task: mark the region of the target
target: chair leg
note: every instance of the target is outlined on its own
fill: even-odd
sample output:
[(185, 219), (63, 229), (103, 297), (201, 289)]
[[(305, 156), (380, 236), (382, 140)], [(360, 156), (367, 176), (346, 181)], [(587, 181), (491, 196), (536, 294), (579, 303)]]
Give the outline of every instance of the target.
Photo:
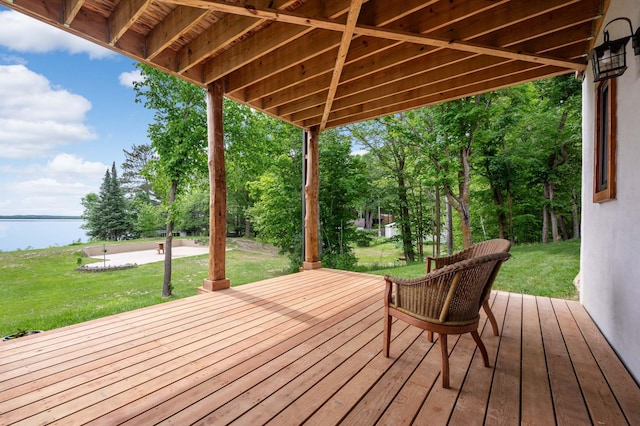
[(491, 324), (493, 331), (494, 336), (498, 336), (499, 334), (497, 322), (489, 305), (487, 300), (485, 300), (482, 306)]
[(433, 343), (434, 339), (433, 338), (433, 332), (431, 331), (427, 331), (427, 337), (429, 342)]
[(447, 334), (440, 334), (438, 339), (440, 343), (441, 353), (441, 380), (443, 388), (449, 388), (449, 366), (447, 338)]
[(385, 357), (389, 358), (390, 344), (390, 338), (391, 332), (392, 320), (390, 315), (385, 315), (384, 323), (383, 340), (383, 352)]
[(485, 367), (490, 367), (489, 363), (488, 356), (486, 349), (477, 331), (478, 330), (475, 330), (471, 332), (471, 333), (482, 355)]

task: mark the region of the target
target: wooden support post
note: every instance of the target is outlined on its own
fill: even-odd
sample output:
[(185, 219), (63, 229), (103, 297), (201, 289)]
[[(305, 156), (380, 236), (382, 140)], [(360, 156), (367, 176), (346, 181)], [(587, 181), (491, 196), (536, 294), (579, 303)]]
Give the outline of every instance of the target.
[(230, 287), (230, 282), (226, 277), (225, 265), (226, 235), (226, 180), (224, 156), (223, 117), (223, 88), (221, 81), (216, 81), (208, 85), (207, 90), (208, 145), (209, 154), (208, 161), (210, 184), (210, 233), (208, 278), (204, 280), (203, 285), (198, 292), (209, 292)]
[(322, 267), (319, 257), (319, 144), (319, 131), (317, 127), (309, 129), (306, 140), (307, 147), (305, 195), (305, 233), (304, 237), (305, 253), (305, 258), (303, 264), (303, 270), (317, 269)]

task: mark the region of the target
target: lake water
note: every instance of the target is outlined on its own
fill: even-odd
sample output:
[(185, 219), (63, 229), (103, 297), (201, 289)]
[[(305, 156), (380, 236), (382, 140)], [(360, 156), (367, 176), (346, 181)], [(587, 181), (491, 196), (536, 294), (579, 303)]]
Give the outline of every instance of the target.
[(78, 241), (87, 242), (88, 238), (85, 232), (81, 227), (85, 221), (79, 219), (22, 219), (18, 220), (12, 219), (0, 219), (0, 250), (5, 251), (11, 251), (19, 249), (35, 248), (45, 248), (53, 246), (65, 246)]

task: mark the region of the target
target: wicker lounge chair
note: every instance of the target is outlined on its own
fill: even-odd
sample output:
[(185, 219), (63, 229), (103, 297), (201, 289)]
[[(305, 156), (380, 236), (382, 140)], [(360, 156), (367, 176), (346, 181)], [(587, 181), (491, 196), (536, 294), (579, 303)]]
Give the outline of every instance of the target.
[[(435, 264), (434, 271), (443, 267), (457, 262), (475, 257), (496, 253), (508, 253), (511, 247), (511, 243), (505, 239), (494, 239), (478, 243), (466, 249), (455, 253), (449, 256), (439, 257), (426, 257), (426, 271), (428, 274), (431, 270), (432, 261)], [(493, 283), (499, 271), (500, 266), (502, 262), (498, 263), (489, 280), (484, 297), (482, 306), (489, 319), (495, 336), (499, 334), (497, 322), (489, 305), (488, 301)], [(430, 334), (430, 341), (432, 341), (432, 335)]]
[(433, 333), (438, 333), (441, 351), (441, 379), (443, 388), (449, 388), (449, 367), (447, 341), (447, 334), (456, 334), (471, 333), (483, 357), (484, 365), (489, 368), (488, 355), (478, 333), (479, 313), (490, 277), (498, 265), (510, 257), (509, 253), (498, 253), (466, 260), (438, 269), (421, 278), (409, 279), (393, 278), (386, 276), (383, 350), (385, 357), (389, 357), (392, 321), (393, 317)]

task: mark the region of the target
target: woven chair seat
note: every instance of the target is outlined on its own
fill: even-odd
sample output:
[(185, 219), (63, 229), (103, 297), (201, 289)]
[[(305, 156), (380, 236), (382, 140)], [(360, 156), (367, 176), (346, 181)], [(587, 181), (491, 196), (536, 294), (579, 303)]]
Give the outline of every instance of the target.
[(442, 356), (442, 387), (449, 387), (448, 366), (448, 351), (446, 347), (446, 334), (454, 334), (471, 333), (482, 353), (486, 365), (488, 368), (488, 356), (477, 332), (480, 308), (483, 304), (487, 286), (497, 266), (511, 256), (503, 252), (476, 257), (445, 266), (419, 278), (409, 279), (386, 277), (385, 308), (384, 353), (388, 358), (389, 354), (391, 327), (391, 316), (396, 317), (410, 324), (439, 334)]
[[(494, 239), (478, 243), (466, 249), (455, 253), (451, 255), (437, 258), (431, 257), (426, 258), (427, 265), (426, 270), (427, 273), (431, 272), (431, 265), (434, 264), (434, 270), (438, 270), (447, 266), (464, 260), (495, 253), (508, 253), (511, 247), (510, 241), (503, 239)], [(485, 288), (483, 299), (483, 308), (487, 315), (490, 321), (494, 335), (498, 336), (499, 332), (497, 322), (488, 302), (493, 283), (499, 271), (502, 262), (499, 262), (489, 279), (488, 285)]]

